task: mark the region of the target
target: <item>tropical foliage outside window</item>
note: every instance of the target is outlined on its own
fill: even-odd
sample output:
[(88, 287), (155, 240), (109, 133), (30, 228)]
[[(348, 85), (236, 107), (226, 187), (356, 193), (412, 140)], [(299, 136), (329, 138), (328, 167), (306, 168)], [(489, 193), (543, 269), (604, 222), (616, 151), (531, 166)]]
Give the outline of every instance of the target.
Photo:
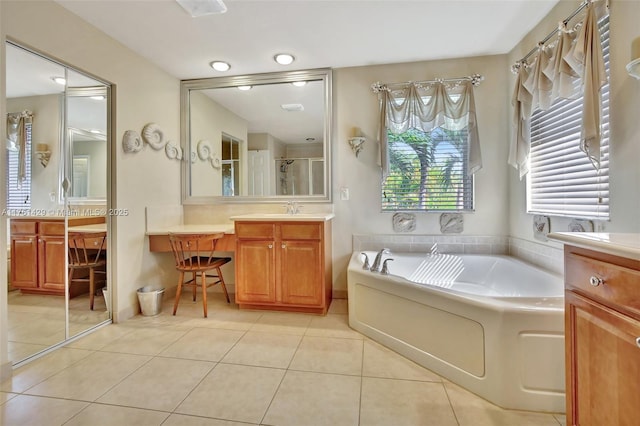
[(468, 135), (467, 130), (450, 131), (439, 127), (429, 132), (413, 128), (397, 135), (387, 130), (389, 161), (389, 173), (382, 186), (382, 211), (456, 211), (473, 209), (473, 176), (468, 174)]

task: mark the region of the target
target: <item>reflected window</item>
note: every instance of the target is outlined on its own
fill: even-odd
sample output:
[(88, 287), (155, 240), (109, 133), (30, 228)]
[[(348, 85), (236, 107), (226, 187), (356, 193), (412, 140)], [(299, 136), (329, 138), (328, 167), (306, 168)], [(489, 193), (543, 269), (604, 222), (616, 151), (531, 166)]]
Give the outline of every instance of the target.
[(222, 176), (222, 192), (224, 196), (228, 196), (239, 195), (240, 183), (240, 145), (241, 141), (229, 135), (223, 134), (222, 137), (222, 156), (221, 160)]

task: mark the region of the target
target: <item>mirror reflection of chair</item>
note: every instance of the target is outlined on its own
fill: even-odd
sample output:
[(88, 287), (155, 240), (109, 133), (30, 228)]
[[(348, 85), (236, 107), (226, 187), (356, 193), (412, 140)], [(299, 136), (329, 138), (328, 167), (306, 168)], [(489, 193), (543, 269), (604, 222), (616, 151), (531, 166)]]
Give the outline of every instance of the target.
[[(69, 232), (68, 237), (69, 279), (69, 286), (76, 282), (85, 282), (89, 284), (90, 305), (90, 309), (93, 310), (95, 292), (106, 284), (106, 232)], [(88, 270), (88, 276), (79, 276), (79, 272)]]
[[(173, 315), (176, 314), (183, 286), (191, 286), (193, 290), (193, 301), (196, 301), (197, 287), (201, 287), (204, 317), (207, 318), (207, 287), (220, 283), (228, 304), (230, 300), (220, 267), (232, 260), (228, 257), (218, 257), (214, 256), (217, 242), (223, 237), (224, 233), (206, 234), (178, 234), (170, 233), (169, 237), (176, 264), (176, 268), (180, 273), (173, 311)], [(192, 278), (185, 282), (185, 273), (192, 273)], [(206, 283), (207, 278), (214, 278), (214, 282)]]

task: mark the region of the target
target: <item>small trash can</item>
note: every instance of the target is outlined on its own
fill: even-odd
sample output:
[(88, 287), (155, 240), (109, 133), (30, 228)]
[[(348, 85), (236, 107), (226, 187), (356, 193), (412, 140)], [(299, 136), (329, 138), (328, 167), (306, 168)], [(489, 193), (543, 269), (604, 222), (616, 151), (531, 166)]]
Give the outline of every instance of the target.
[(162, 306), (162, 300), (165, 289), (163, 288), (158, 289), (151, 286), (146, 286), (138, 289), (137, 293), (142, 315), (147, 316), (153, 316), (157, 315), (161, 312)]

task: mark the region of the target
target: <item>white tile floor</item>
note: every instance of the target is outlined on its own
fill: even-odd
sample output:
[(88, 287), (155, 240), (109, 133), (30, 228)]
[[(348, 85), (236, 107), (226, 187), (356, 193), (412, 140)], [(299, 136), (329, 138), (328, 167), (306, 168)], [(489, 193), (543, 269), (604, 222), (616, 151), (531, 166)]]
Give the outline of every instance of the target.
[(201, 302), (192, 303), (186, 295), (175, 317), (171, 315), (171, 301), (166, 301), (161, 314), (155, 317), (136, 317), (124, 323), (105, 327), (15, 371), (12, 379), (0, 384), (0, 424), (9, 426), (38, 425), (101, 425), (226, 426), (247, 424), (308, 426), (315, 425), (379, 425), (390, 426), (503, 425), (512, 426), (565, 424), (563, 415), (504, 410), (495, 406), (383, 347), (349, 328), (346, 300), (334, 300), (327, 316), (240, 310), (234, 305), (227, 305), (217, 293), (209, 295), (209, 318), (203, 319)]

